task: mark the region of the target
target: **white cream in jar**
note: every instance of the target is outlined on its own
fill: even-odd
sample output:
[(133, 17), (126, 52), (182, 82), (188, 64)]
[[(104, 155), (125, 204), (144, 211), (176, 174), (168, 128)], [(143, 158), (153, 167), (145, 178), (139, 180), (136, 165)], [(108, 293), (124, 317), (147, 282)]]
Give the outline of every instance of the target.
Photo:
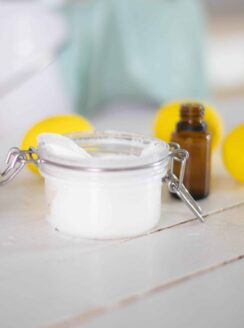
[(40, 158), (39, 169), (45, 180), (45, 185), (47, 204), (47, 220), (57, 230), (67, 234), (86, 238), (99, 239), (124, 238), (138, 235), (148, 232), (158, 224), (161, 214), (161, 191), (162, 177), (166, 175), (168, 168), (168, 160), (169, 148), (168, 144), (160, 140), (135, 134), (115, 132), (93, 132), (89, 134), (78, 133), (66, 136), (72, 141), (63, 147), (52, 142), (44, 136), (40, 135), (38, 142), (38, 150)]

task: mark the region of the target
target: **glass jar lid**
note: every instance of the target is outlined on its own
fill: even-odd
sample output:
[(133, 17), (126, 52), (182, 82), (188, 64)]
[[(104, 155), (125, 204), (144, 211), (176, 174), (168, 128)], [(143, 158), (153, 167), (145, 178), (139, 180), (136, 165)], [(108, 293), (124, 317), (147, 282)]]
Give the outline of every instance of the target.
[(42, 142), (38, 143), (38, 151), (41, 161), (41, 163), (69, 169), (98, 172), (99, 171), (117, 171), (141, 169), (161, 165), (168, 158), (169, 152), (169, 147), (167, 143), (158, 139), (133, 133), (128, 133), (113, 131), (94, 131), (89, 133), (80, 132), (64, 135), (73, 140), (76, 144), (84, 149), (90, 156), (85, 158), (79, 158), (61, 153), (47, 151)]

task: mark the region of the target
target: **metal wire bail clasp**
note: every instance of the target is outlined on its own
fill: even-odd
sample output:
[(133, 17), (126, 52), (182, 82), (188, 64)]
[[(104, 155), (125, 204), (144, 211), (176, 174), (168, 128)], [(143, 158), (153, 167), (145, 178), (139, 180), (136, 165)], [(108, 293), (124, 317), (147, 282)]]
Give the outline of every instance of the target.
[(19, 148), (15, 147), (10, 149), (7, 156), (6, 161), (7, 166), (5, 170), (1, 173), (0, 174), (0, 186), (1, 186), (9, 182), (21, 171), (25, 164), (30, 163), (34, 163), (32, 164), (38, 165), (39, 161), (39, 158), (37, 152), (35, 148), (31, 147), (27, 150), (20, 150)]
[[(186, 162), (189, 156), (188, 151), (181, 149), (179, 145), (175, 143), (169, 143), (170, 149), (170, 160), (169, 169), (168, 173), (164, 179), (168, 186), (169, 191), (178, 195), (178, 196), (192, 211), (201, 222), (205, 221), (202, 215), (202, 210), (197, 203), (193, 198), (185, 187), (183, 182), (185, 171)], [(174, 173), (174, 161), (180, 162), (181, 166), (180, 167), (179, 179)]]

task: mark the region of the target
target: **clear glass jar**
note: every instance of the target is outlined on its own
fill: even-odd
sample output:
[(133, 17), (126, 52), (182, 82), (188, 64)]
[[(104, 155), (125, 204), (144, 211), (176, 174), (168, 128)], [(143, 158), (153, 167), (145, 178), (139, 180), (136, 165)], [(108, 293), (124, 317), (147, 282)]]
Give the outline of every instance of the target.
[[(45, 185), (47, 204), (47, 220), (57, 230), (70, 235), (86, 238), (97, 239), (127, 238), (148, 232), (158, 224), (161, 214), (161, 187), (162, 181), (167, 183), (170, 192), (175, 193), (181, 198), (199, 220), (204, 222), (201, 209), (191, 196), (183, 184), (184, 172), (188, 153), (177, 145), (172, 143), (168, 144), (161, 140), (130, 133), (125, 133), (109, 131), (103, 132), (93, 132), (88, 134), (78, 133), (66, 135), (90, 154), (82, 157), (78, 148), (79, 158), (68, 148), (58, 148), (48, 148), (40, 141), (37, 149), (31, 147), (25, 151), (15, 147), (9, 150), (6, 161), (6, 169), (0, 173), (0, 187), (11, 181), (22, 169), (26, 163), (34, 163), (39, 169), (45, 180)], [(174, 175), (174, 161), (180, 162), (180, 168), (179, 177)]]
[(37, 146), (41, 160), (39, 166), (40, 172), (45, 179), (45, 185), (47, 204), (47, 218), (50, 224), (57, 230), (74, 236), (104, 239), (129, 237), (142, 234), (149, 231), (159, 223), (161, 212), (161, 191), (162, 177), (167, 174), (169, 148), (168, 144), (157, 139), (133, 134), (114, 132), (96, 132), (88, 134), (79, 133), (68, 136), (93, 156), (87, 159), (76, 161), (54, 155), (46, 154), (41, 145)]

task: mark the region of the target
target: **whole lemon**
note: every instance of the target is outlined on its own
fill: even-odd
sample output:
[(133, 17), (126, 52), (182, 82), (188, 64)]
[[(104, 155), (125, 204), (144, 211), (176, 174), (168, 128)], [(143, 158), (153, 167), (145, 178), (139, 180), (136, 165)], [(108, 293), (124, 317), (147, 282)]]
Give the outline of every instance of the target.
[(226, 168), (229, 172), (235, 179), (239, 181), (244, 182), (244, 123), (242, 123), (236, 127), (229, 133), (228, 133), (223, 142), (222, 151), (222, 155), (224, 163)]
[[(21, 149), (25, 150), (29, 148), (30, 146), (37, 147), (37, 136), (41, 133), (56, 133), (60, 134), (76, 132), (81, 131), (88, 131), (93, 130), (93, 126), (83, 117), (79, 115), (73, 114), (66, 114), (62, 115), (58, 115), (50, 116), (38, 122), (29, 129), (24, 136), (21, 145)], [(38, 168), (33, 164), (28, 164), (28, 166), (33, 172), (38, 173)]]
[[(180, 117), (179, 115), (181, 104), (186, 101), (176, 101), (167, 103), (159, 108), (156, 114), (153, 127), (155, 136), (167, 142), (170, 142), (172, 132), (175, 130), (177, 122), (179, 121)], [(212, 149), (215, 149), (220, 142), (223, 134), (223, 125), (222, 120), (218, 114), (214, 109), (214, 108), (207, 104), (203, 103), (205, 110), (205, 120), (208, 126), (208, 129), (212, 136)]]

